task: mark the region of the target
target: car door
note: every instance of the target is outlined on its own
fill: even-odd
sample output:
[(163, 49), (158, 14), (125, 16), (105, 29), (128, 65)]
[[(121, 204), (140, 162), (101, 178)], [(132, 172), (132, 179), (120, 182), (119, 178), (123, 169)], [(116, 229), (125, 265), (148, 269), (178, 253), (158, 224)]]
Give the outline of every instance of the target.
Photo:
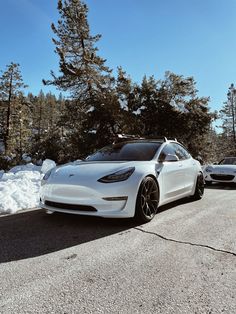
[[(180, 196), (185, 193), (185, 171), (182, 160), (179, 160), (178, 156), (176, 156), (175, 148), (172, 143), (167, 143), (164, 147), (160, 153), (159, 158), (160, 175), (159, 173), (160, 178), (162, 193), (161, 193), (163, 200), (161, 201), (165, 202), (176, 199)], [(174, 158), (169, 158), (172, 156)]]
[(177, 143), (173, 143), (174, 149), (175, 149), (175, 153), (179, 159), (182, 163), (183, 172), (184, 172), (185, 192), (191, 192), (195, 184), (196, 176), (196, 163), (195, 161), (188, 152), (183, 146)]

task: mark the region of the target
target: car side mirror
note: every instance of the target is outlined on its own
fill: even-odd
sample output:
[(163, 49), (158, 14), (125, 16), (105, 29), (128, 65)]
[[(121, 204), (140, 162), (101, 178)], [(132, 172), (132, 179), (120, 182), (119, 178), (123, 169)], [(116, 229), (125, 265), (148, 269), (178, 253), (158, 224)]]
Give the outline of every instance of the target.
[(167, 155), (164, 160), (164, 161), (171, 162), (175, 162), (179, 160), (177, 156), (172, 154), (167, 154)]

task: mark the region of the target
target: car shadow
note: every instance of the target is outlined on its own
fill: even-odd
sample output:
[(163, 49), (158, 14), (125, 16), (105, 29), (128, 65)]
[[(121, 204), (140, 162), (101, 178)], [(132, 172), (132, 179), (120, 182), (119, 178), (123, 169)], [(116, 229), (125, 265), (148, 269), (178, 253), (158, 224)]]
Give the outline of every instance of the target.
[[(4, 216), (0, 216), (0, 263), (4, 263), (24, 259), (35, 257), (50, 253), (108, 236), (126, 231), (140, 225), (133, 219), (107, 219), (97, 217), (87, 216), (72, 215), (60, 213), (55, 213), (51, 215), (47, 215), (44, 210), (40, 209)], [(156, 216), (154, 219), (158, 219), (158, 214), (169, 209), (185, 203), (191, 202), (191, 198), (186, 198), (160, 207)]]
[(190, 197), (187, 197), (183, 198), (173, 202), (167, 204), (159, 207), (158, 209), (158, 213), (156, 214), (163, 212), (172, 208), (175, 207), (185, 204), (192, 203), (196, 202), (197, 201)]
[(128, 219), (105, 219), (97, 217), (93, 217), (55, 213), (52, 215), (48, 215), (41, 209), (5, 216), (0, 216), (0, 263), (24, 259), (39, 256), (67, 248), (107, 236), (124, 231), (137, 226), (134, 220)]
[(211, 189), (215, 190), (213, 189), (229, 190), (236, 190), (236, 184), (234, 183), (212, 183), (212, 184), (208, 186), (209, 185), (205, 185), (205, 189)]

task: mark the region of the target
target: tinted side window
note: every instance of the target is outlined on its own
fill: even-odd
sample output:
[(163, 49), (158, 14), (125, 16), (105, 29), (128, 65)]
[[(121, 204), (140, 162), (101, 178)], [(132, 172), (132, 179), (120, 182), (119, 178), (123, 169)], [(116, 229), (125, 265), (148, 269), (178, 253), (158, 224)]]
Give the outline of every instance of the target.
[(176, 143), (173, 144), (175, 151), (175, 153), (180, 160), (182, 160), (187, 159), (191, 157), (190, 155), (184, 147)]

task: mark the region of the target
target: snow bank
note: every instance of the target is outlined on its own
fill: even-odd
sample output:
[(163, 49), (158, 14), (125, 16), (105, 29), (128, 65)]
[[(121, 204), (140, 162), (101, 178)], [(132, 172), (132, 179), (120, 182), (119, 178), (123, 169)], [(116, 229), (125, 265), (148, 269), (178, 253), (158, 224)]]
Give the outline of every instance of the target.
[(37, 207), (39, 204), (39, 191), (42, 178), (47, 171), (56, 166), (55, 162), (51, 160), (46, 159), (41, 166), (37, 166), (30, 163), (26, 165), (17, 166), (12, 168), (9, 172), (5, 173), (2, 171), (0, 171), (0, 214), (5, 214), (14, 213), (22, 209)]

